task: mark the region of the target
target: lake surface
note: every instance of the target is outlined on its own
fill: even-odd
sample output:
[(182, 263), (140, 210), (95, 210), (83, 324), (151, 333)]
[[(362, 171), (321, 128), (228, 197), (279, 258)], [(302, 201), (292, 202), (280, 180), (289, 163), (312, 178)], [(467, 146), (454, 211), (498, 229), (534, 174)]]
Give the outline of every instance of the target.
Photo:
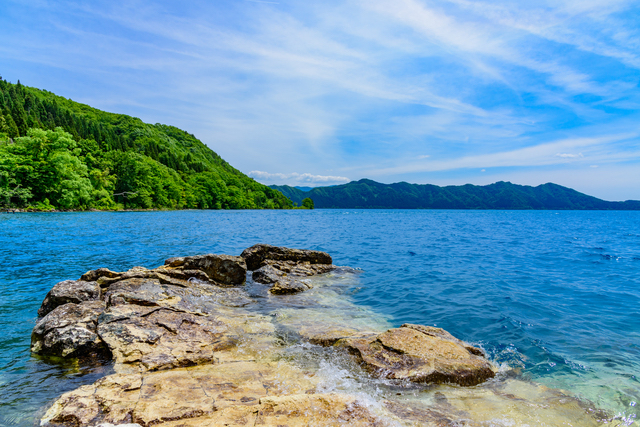
[(239, 255), (244, 248), (260, 243), (328, 251), (336, 263), (365, 270), (343, 295), (354, 304), (371, 311), (393, 326), (412, 323), (441, 326), (457, 337), (482, 347), (494, 363), (515, 369), (520, 378), (565, 390), (616, 416), (619, 424), (635, 425), (640, 406), (640, 300), (640, 212), (576, 211), (317, 210), (313, 211), (198, 211), (109, 213), (0, 214), (0, 426), (33, 426), (58, 395), (109, 373), (109, 367), (91, 371), (71, 362), (63, 363), (32, 357), (29, 352), (30, 336), (40, 304), (52, 286), (62, 280), (75, 279), (88, 270), (104, 266), (119, 272), (137, 265), (153, 268), (173, 256), (215, 253)]

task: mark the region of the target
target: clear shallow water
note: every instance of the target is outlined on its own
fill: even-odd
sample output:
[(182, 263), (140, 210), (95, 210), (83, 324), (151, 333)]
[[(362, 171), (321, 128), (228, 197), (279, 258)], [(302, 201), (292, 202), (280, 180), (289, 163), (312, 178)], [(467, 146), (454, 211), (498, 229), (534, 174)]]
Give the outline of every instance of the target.
[(94, 381), (110, 369), (91, 371), (71, 364), (59, 365), (30, 357), (29, 343), (37, 309), (48, 290), (58, 281), (77, 277), (89, 269), (105, 266), (118, 271), (137, 265), (155, 267), (171, 256), (211, 253), (239, 254), (245, 248), (259, 242), (329, 251), (336, 264), (362, 268), (357, 285), (348, 294), (354, 304), (374, 310), (396, 327), (405, 322), (436, 325), (465, 340), (482, 346), (496, 363), (518, 368), (524, 378), (569, 391), (619, 415), (631, 426), (640, 410), (640, 237), (640, 212), (629, 212), (320, 210), (312, 211), (202, 211), (123, 213), (0, 214), (0, 425), (33, 425), (45, 406), (63, 392)]

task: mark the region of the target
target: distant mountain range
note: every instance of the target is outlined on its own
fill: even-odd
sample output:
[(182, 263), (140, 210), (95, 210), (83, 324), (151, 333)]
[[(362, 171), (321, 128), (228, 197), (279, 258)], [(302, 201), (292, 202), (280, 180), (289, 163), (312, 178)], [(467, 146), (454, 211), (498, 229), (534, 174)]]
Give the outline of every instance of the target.
[(387, 209), (499, 209), (570, 210), (640, 210), (640, 201), (611, 202), (602, 200), (556, 184), (548, 183), (535, 187), (519, 185), (508, 182), (499, 182), (484, 186), (468, 185), (439, 187), (435, 185), (410, 184), (405, 182), (390, 184), (383, 184), (367, 179), (363, 179), (342, 185), (312, 188), (270, 185), (270, 188), (278, 190), (300, 206), (302, 199), (309, 197), (313, 200), (316, 208)]

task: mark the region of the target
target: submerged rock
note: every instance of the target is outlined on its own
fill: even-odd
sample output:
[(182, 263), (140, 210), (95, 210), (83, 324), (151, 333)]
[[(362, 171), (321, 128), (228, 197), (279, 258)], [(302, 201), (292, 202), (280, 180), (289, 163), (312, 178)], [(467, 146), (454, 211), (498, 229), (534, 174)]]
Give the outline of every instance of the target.
[[(339, 340), (335, 345), (348, 349), (357, 359), (363, 367), (378, 377), (393, 379), (404, 379), (421, 383), (451, 383), (467, 386), (476, 385), (496, 376), (491, 365), (486, 359), (469, 351), (463, 343), (441, 329), (412, 325), (389, 330), (374, 337), (360, 338), (356, 337)], [(431, 328), (440, 331), (432, 333)]]
[(69, 303), (73, 303), (77, 304), (86, 301), (96, 301), (100, 299), (101, 294), (101, 290), (99, 286), (95, 281), (70, 280), (60, 282), (53, 287), (46, 296), (38, 312), (38, 317), (43, 317), (59, 306)]
[(305, 291), (312, 288), (311, 284), (302, 280), (297, 279), (294, 277), (281, 277), (276, 281), (270, 289), (270, 292), (277, 295), (282, 295), (293, 294)]
[(283, 247), (278, 247), (265, 244), (257, 244), (244, 250), (241, 255), (245, 260), (248, 269), (253, 271), (263, 266), (266, 260), (279, 261), (292, 261), (296, 263), (307, 262), (311, 264), (323, 264), (332, 265), (332, 258), (328, 253), (319, 251), (294, 249)]

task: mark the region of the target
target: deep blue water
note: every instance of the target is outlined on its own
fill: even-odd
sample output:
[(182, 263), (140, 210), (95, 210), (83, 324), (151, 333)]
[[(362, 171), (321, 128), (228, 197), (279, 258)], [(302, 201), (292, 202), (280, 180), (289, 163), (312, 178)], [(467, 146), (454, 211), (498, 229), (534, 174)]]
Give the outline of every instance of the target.
[(136, 265), (155, 267), (169, 257), (205, 253), (239, 254), (245, 248), (259, 242), (328, 251), (336, 264), (362, 268), (360, 286), (351, 293), (353, 301), (391, 318), (395, 326), (406, 322), (440, 326), (460, 338), (482, 346), (494, 361), (518, 368), (525, 378), (570, 391), (628, 419), (629, 426), (640, 409), (640, 333), (640, 212), (547, 211), (317, 210), (313, 211), (201, 211), (113, 213), (0, 214), (0, 425), (32, 425), (46, 406), (61, 393), (104, 375), (104, 371), (88, 371), (72, 364), (62, 365), (33, 358), (29, 352), (30, 334), (35, 322), (36, 312), (48, 290), (58, 281), (78, 277), (87, 270), (104, 266), (120, 272)]

